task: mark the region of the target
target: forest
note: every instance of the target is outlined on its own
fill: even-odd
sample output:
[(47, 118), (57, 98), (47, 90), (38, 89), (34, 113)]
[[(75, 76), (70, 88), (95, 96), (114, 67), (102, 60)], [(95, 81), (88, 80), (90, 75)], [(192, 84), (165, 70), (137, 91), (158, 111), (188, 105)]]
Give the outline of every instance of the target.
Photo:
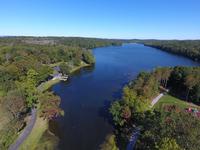
[(54, 67), (56, 66), (60, 68), (60, 72), (64, 74), (69, 74), (73, 68), (86, 64), (91, 65), (95, 63), (95, 60), (91, 51), (91, 48), (112, 45), (120, 45), (122, 42), (111, 40), (101, 39), (81, 38), (35, 37), (1, 37), (0, 40), (0, 123), (0, 149), (7, 149), (10, 144), (15, 140), (18, 134), (26, 125), (26, 120), (31, 111), (34, 107), (38, 108), (39, 116), (46, 120), (50, 120), (65, 113), (59, 108), (60, 98), (48, 90), (39, 90), (39, 86), (49, 80), (55, 72)]
[(112, 143), (116, 147), (117, 144), (121, 149), (125, 149), (130, 136), (136, 129), (140, 128), (140, 135), (136, 143), (135, 149), (150, 149), (148, 150), (156, 149), (160, 150), (173, 149), (177, 150), (184, 149), (189, 149), (198, 150), (200, 146), (199, 139), (200, 134), (199, 127), (200, 129), (199, 117), (189, 113), (177, 105), (166, 105), (160, 110), (150, 108), (151, 100), (165, 89), (169, 89), (169, 94), (179, 98), (184, 101), (198, 105), (200, 104), (200, 67), (166, 67), (162, 68), (158, 68), (151, 72), (141, 72), (135, 80), (131, 81), (128, 85), (124, 87), (122, 97), (121, 99), (113, 102), (110, 108), (110, 111), (115, 128), (115, 136), (116, 141)]
[(192, 59), (195, 61), (200, 61), (200, 40), (145, 40), (143, 41), (141, 40), (135, 42), (143, 43), (144, 45), (156, 48), (172, 53), (180, 55), (191, 58)]

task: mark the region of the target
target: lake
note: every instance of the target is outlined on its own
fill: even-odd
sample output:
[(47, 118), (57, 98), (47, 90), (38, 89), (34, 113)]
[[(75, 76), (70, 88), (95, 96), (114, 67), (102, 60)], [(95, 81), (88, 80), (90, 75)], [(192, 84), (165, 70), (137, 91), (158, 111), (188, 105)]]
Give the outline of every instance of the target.
[(61, 97), (61, 107), (65, 112), (65, 116), (57, 119), (55, 123), (56, 125), (56, 133), (60, 139), (59, 148), (65, 150), (94, 150), (98, 149), (100, 144), (104, 141), (106, 135), (112, 132), (112, 127), (108, 120), (108, 107), (111, 101), (120, 97), (123, 86), (131, 80), (135, 78), (140, 71), (151, 71), (153, 68), (161, 66), (195, 66), (199, 65), (198, 63), (183, 57), (167, 53), (157, 49), (138, 44), (125, 44), (121, 46), (112, 46), (93, 49), (93, 53), (96, 59), (96, 63), (94, 67), (84, 68), (77, 72), (70, 78), (68, 82), (61, 82), (52, 87), (52, 90)]

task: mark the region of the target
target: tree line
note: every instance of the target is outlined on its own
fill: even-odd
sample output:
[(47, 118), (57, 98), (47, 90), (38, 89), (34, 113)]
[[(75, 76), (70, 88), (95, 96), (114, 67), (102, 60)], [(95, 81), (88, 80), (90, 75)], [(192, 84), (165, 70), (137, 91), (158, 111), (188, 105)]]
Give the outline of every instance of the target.
[(120, 45), (124, 42), (126, 42), (126, 40), (107, 39), (92, 38), (74, 37), (26, 37), (20, 36), (22, 37), (16, 37), (13, 36), (9, 37), (0, 37), (0, 45), (13, 45), (26, 44), (45, 45), (63, 45), (73, 47), (79, 47), (87, 49), (97, 48), (98, 47), (111, 46), (111, 45), (115, 46)]
[(149, 40), (145, 41), (140, 41), (138, 42), (143, 43), (147, 46), (149, 46), (157, 48), (168, 52), (177, 54), (185, 56), (190, 58), (196, 61), (200, 61), (200, 40)]

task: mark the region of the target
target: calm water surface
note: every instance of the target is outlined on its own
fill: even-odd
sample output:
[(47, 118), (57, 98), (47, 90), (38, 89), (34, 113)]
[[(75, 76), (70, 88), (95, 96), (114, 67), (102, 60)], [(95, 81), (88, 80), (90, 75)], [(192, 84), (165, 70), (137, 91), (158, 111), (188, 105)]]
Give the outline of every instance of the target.
[(93, 50), (96, 60), (95, 67), (83, 69), (73, 75), (68, 82), (62, 82), (55, 85), (52, 89), (55, 93), (61, 97), (61, 107), (65, 112), (65, 116), (57, 119), (56, 121), (57, 127), (57, 133), (60, 138), (60, 149), (67, 150), (96, 150), (104, 140), (106, 135), (112, 132), (112, 126), (108, 123), (107, 116), (107, 107), (112, 100), (120, 97), (120, 93), (124, 84), (135, 78), (140, 71), (150, 71), (154, 68), (160, 66), (174, 66), (179, 65), (196, 66), (198, 64), (186, 58), (170, 54), (157, 49), (137, 44), (125, 44), (122, 46), (97, 48)]

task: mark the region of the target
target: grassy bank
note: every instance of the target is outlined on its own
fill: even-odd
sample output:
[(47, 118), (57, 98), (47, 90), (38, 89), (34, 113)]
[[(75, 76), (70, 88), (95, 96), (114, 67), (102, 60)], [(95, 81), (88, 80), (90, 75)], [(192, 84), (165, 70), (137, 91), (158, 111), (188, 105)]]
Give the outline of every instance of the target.
[(50, 80), (43, 83), (39, 86), (38, 85), (38, 90), (42, 92), (47, 90), (53, 86), (54, 85), (60, 82), (60, 80), (58, 79), (54, 80)]
[(71, 74), (80, 69), (88, 66), (91, 66), (91, 64), (87, 64), (83, 62), (82, 61), (80, 66), (76, 66), (74, 67), (70, 70), (70, 74)]
[[(52, 143), (50, 143), (54, 140), (49, 141), (49, 139), (47, 140), (42, 136), (46, 134), (44, 133), (48, 131), (48, 120), (44, 120), (43, 118), (40, 118), (38, 114), (37, 117), (37, 119), (32, 131), (31, 132), (30, 134), (24, 142), (24, 143), (21, 144), (20, 149), (21, 150), (25, 150), (27, 149), (32, 150), (40, 148), (38, 149), (47, 149), (48, 145), (52, 145)], [(41, 92), (43, 92), (49, 89), (54, 85), (60, 82), (60, 80), (56, 79), (58, 80), (50, 80), (43, 83), (38, 87), (38, 90)], [(81, 63), (81, 65), (79, 66), (74, 67), (70, 72), (71, 74), (76, 71), (82, 68), (91, 65), (89, 65), (85, 63)], [(44, 147), (42, 148), (41, 148), (41, 146)], [(42, 141), (42, 145), (41, 142), (40, 141)], [(39, 110), (38, 113), (39, 114)], [(39, 106), (38, 107), (39, 109)]]

